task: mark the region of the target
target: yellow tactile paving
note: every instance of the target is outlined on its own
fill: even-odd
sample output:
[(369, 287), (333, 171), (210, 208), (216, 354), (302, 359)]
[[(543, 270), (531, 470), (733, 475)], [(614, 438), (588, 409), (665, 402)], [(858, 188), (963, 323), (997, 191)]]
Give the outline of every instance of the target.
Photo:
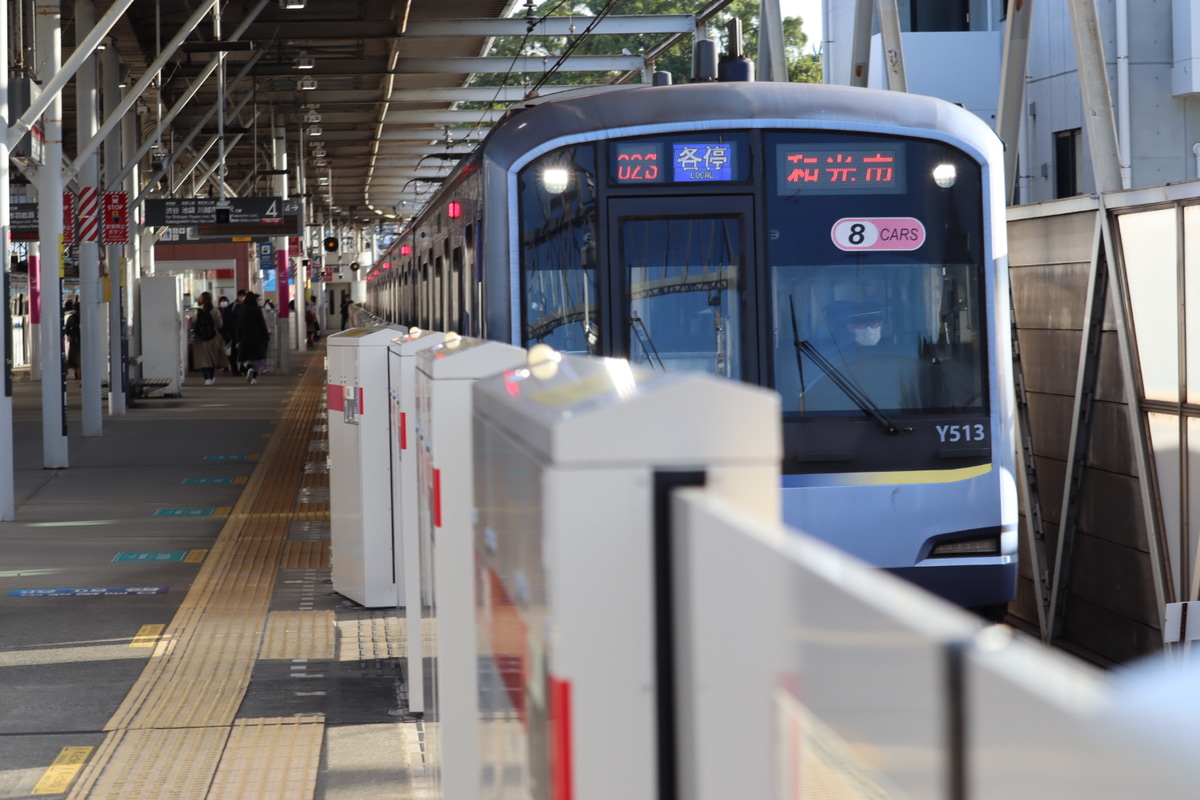
[(242, 720), (235, 723), (207, 800), (309, 800), (314, 794), (324, 731), (324, 716), (317, 715), (309, 717)]
[(325, 569), (330, 568), (330, 544), (326, 542), (288, 542), (285, 551), (282, 564), (283, 568), (290, 569)]
[(269, 613), (260, 656), (260, 660), (317, 659), (332, 660), (335, 654), (335, 630), (334, 613), (330, 611), (277, 611)]
[[(212, 550), (208, 553), (185, 600), (159, 640), (139, 680), (104, 728), (112, 732), (87, 764), (70, 797), (76, 799), (118, 798), (122, 800), (224, 797), (262, 798), (311, 797), (311, 784), (285, 777), (317, 774), (323, 725), (319, 720), (234, 722), (267, 632), (272, 651), (292, 649), (325, 655), (286, 655), (290, 658), (333, 657), (334, 629), (331, 612), (292, 612), (305, 615), (303, 642), (291, 646), (283, 642), (293, 625), (281, 617), (283, 634), (268, 632), (268, 608), (292, 520), (328, 514), (328, 503), (316, 504), (302, 517), (294, 510), (314, 419), (323, 398), (323, 374), (316, 368), (306, 374)], [(207, 793), (220, 761), (221, 795)], [(254, 772), (253, 784), (246, 784), (238, 770)], [(281, 793), (302, 785), (309, 787), (308, 794)], [(254, 785), (247, 793), (238, 787)]]
[(336, 623), (338, 639), (338, 659), (343, 661), (367, 660), (405, 657), (405, 630), (397, 610), (360, 610), (340, 612)]
[(229, 736), (228, 727), (162, 730), (145, 730), (123, 731), (111, 734), (101, 746), (92, 762), (87, 765), (69, 797), (96, 800), (204, 800)]

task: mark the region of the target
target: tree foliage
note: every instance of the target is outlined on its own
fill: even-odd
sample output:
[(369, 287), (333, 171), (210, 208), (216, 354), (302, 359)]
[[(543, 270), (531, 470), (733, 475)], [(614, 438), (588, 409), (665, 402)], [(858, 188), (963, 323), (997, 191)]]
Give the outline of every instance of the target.
[[(535, 36), (497, 38), (489, 55), (497, 56), (531, 56), (544, 58), (548, 69), (565, 55), (609, 55), (623, 53), (644, 53), (662, 40), (662, 35), (584, 35), (587, 23), (581, 20), (580, 31), (576, 35), (559, 37)], [(546, 16), (562, 17), (574, 14), (587, 18), (603, 14), (638, 15), (657, 15), (687, 13), (677, 0), (622, 0), (618, 7), (615, 1), (571, 4), (565, 0), (548, 0), (529, 12), (524, 8), (513, 16), (529, 16), (533, 21)], [(752, 60), (757, 58), (760, 5), (759, 0), (735, 0), (707, 24), (708, 37), (717, 41), (719, 53), (728, 51), (726, 26), (730, 19), (742, 20), (744, 53)], [(821, 69), (819, 58), (809, 51), (801, 17), (790, 17), (783, 20), (785, 55), (790, 80), (794, 82), (821, 82)], [(658, 56), (653, 69), (671, 73), (675, 83), (687, 82), (692, 74), (691, 40), (687, 39)], [(543, 79), (543, 73), (533, 74), (476, 74), (472, 83), (477, 86), (532, 85)], [(620, 73), (586, 73), (557, 71), (545, 82), (549, 84), (587, 84), (615, 80)]]

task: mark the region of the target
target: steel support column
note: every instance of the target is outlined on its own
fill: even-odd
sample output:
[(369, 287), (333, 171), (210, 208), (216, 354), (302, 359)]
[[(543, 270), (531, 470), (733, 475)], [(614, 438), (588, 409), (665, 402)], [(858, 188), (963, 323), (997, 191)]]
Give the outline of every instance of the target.
[[(41, 394), (42, 398), (43, 465), (47, 469), (66, 468), (68, 463), (65, 373), (62, 338), (62, 300), (61, 281), (63, 237), (63, 104), (60, 91), (56, 91), (46, 106), (44, 119), (45, 131), (44, 166), (38, 170), (40, 270), (39, 280), (41, 308), (40, 323), (42, 366)], [(41, 0), (35, 4), (35, 23), (40, 61), (36, 70), (43, 78), (59, 72), (61, 57), (61, 18), (58, 0)]]
[[(13, 450), (13, 412), (12, 367), (13, 361), (12, 320), (5, 314), (3, 394), (0, 398), (0, 521), (12, 521), (15, 517), (15, 480)], [(9, 146), (7, 136), (0, 136), (0, 240), (4, 261), (2, 268), (5, 304), (8, 305), (11, 270), (11, 262), (9, 236), (11, 195)], [(9, 123), (8, 70), (3, 68), (0, 72), (0, 132), (7, 132)], [(9, 64), (8, 40), (8, 21), (9, 7), (6, 2), (0, 10), (0, 65)]]
[[(125, 245), (105, 242), (107, 280), (105, 293), (109, 311), (108, 320), (109, 337), (108, 410), (110, 414), (119, 415), (126, 413), (126, 376), (127, 372), (125, 306), (123, 293), (125, 261)], [(103, 52), (101, 60), (102, 76), (101, 98), (104, 112), (110, 112), (120, 104), (119, 71), (120, 67), (115, 43), (111, 43)], [(126, 128), (123, 124), (105, 139), (103, 153), (104, 185), (120, 171), (122, 160), (122, 146)], [(127, 219), (133, 216), (127, 212)]]
[[(80, 240), (78, 244), (80, 345), (81, 429), (84, 437), (97, 437), (102, 435), (103, 422), (101, 396), (101, 386), (104, 369), (106, 342), (103, 333), (106, 328), (102, 306), (103, 296), (100, 285), (99, 202), (99, 164), (95, 151), (77, 160), (80, 203)], [(98, 127), (99, 105), (97, 60), (94, 53), (80, 67), (76, 76), (76, 126), (78, 142), (87, 142), (95, 135)], [(79, 38), (94, 25), (96, 8), (93, 0), (75, 0), (76, 31)], [(91, 208), (91, 217), (83, 217), (85, 208)]]

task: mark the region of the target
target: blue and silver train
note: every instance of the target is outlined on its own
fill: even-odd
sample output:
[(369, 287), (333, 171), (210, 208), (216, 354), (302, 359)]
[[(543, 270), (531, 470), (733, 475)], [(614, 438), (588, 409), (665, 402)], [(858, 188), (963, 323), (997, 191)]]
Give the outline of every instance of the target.
[(856, 88), (782, 83), (703, 83), (553, 95), (515, 107), (471, 155), (463, 159), (380, 262), (368, 287), (368, 309), (386, 320), (530, 345), (544, 342), (561, 351), (623, 357), (662, 370), (699, 370), (776, 389), (782, 398), (782, 505), (787, 523), (969, 607), (999, 606), (1014, 598), (1017, 572), (1017, 514), (1009, 309), (1001, 142), (982, 120), (957, 106), (928, 97)]

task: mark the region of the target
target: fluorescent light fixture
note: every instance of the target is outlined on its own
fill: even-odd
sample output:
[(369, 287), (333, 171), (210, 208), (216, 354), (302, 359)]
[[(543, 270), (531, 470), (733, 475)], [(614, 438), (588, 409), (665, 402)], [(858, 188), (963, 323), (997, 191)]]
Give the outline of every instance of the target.
[(305, 77), (297, 80), (296, 85), (297, 90), (305, 91), (317, 89), (317, 82), (314, 78)]
[(306, 0), (280, 0), (279, 4), (282, 9), (301, 9), (306, 7)]
[(315, 59), (303, 52), (294, 59), (294, 67), (297, 69), (313, 69), (315, 66)]
[(319, 136), (322, 134), (322, 130), (320, 126), (316, 125), (313, 125), (308, 128), (308, 136)]

